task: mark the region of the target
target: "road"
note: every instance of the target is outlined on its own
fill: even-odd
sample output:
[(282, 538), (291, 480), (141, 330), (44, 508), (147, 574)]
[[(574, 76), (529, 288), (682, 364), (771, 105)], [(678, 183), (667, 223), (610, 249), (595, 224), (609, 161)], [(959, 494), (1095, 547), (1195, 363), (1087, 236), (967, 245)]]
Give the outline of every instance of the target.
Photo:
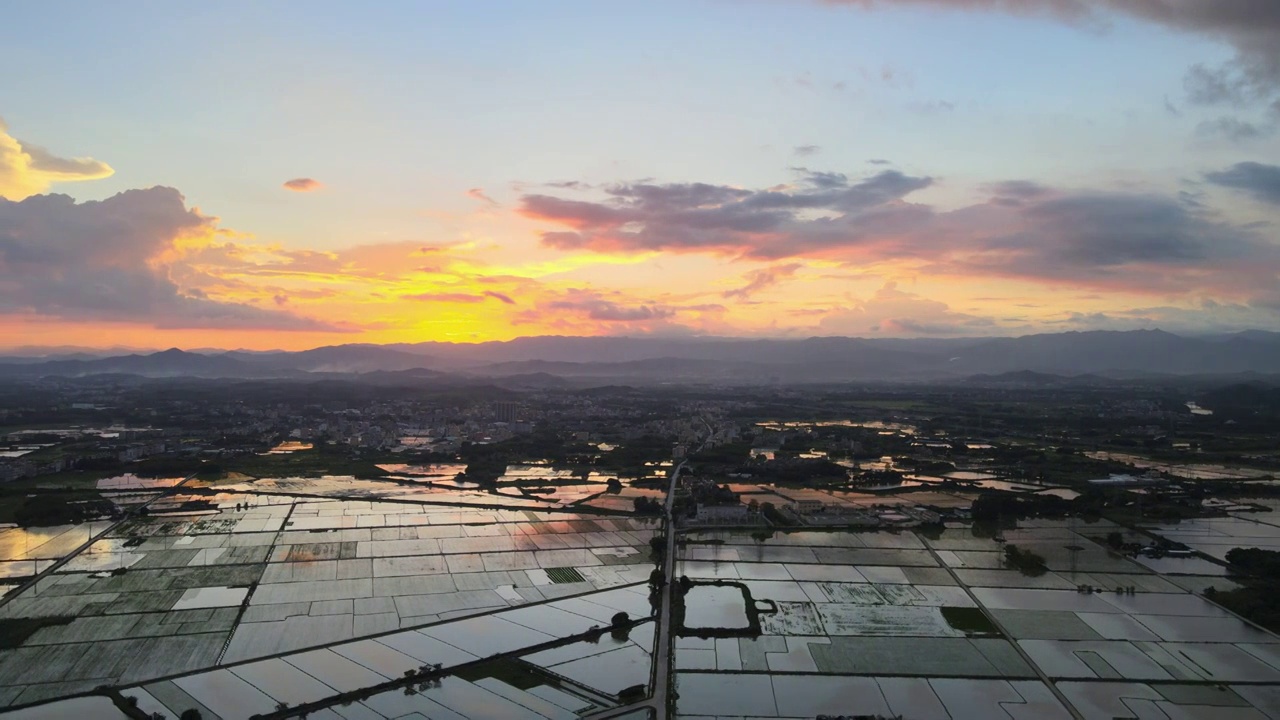
[(664, 509), (666, 544), (664, 559), (663, 576), (666, 582), (664, 586), (653, 658), (654, 662), (653, 700), (657, 720), (665, 720), (667, 715), (670, 679), (671, 639), (674, 634), (671, 624), (671, 610), (673, 602), (673, 591), (675, 586), (676, 542), (677, 534), (673, 516), (674, 496), (680, 474), (688, 461), (683, 461), (673, 469)]
[[(651, 709), (656, 720), (666, 720), (668, 716), (670, 691), (673, 629), (671, 625), (671, 613), (675, 583), (676, 555), (676, 528), (673, 515), (674, 498), (680, 475), (687, 463), (686, 459), (674, 467), (671, 473), (668, 491), (664, 505), (664, 527), (666, 542), (662, 569), (665, 582), (662, 593), (653, 656), (652, 692), (649, 699), (589, 716), (590, 719), (601, 719), (621, 716), (645, 708)], [(690, 454), (696, 454), (705, 445), (706, 439)], [(703, 419), (707, 427), (710, 438), (710, 425)]]

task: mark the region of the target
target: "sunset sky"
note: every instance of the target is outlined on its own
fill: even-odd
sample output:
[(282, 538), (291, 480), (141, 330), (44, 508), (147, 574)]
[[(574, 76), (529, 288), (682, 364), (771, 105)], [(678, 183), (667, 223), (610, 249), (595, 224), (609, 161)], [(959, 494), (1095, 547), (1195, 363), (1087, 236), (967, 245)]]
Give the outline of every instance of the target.
[(1157, 327), (1180, 333), (1280, 328), (1280, 6), (1276, 0), (733, 0), (628, 3), (554, 2), (234, 2), (24, 3), (5, 7), (0, 87), (0, 346), (300, 348), (336, 343), (501, 340), (526, 335), (957, 336)]

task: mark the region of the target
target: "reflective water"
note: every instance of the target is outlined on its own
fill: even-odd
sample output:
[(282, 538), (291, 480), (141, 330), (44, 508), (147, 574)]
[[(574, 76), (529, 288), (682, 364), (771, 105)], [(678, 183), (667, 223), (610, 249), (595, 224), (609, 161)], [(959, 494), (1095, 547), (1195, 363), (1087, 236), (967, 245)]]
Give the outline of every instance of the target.
[(313, 449), (313, 445), (309, 443), (294, 441), (287, 441), (279, 444), (267, 452), (267, 454), (289, 454), (295, 452), (309, 450)]
[(59, 559), (73, 551), (92, 537), (106, 530), (111, 525), (110, 521), (96, 521), (76, 525), (42, 526), (23, 528), (10, 528), (0, 531), (0, 560)]
[(995, 479), (996, 476), (988, 473), (968, 471), (956, 471), (945, 474), (943, 477), (957, 480), (982, 480)]
[(172, 609), (177, 610), (220, 607), (232, 607), (240, 605), (248, 594), (248, 588), (240, 587), (206, 587), (204, 588), (193, 588), (186, 591)]
[(791, 429), (830, 427), (855, 427), (900, 432), (907, 435), (915, 435), (918, 429), (911, 425), (901, 423), (876, 421), (834, 420), (836, 421), (773, 421), (757, 422), (756, 426), (769, 430), (781, 431)]
[(399, 464), (382, 464), (375, 466), (389, 473), (404, 475), (452, 478), (465, 471), (466, 465), (462, 463), (441, 463), (437, 464), (421, 464), (417, 465)]
[(685, 613), (684, 624), (686, 628), (699, 629), (730, 629), (747, 628), (749, 624), (744, 594), (739, 588), (731, 586), (694, 585), (684, 597)]
[(647, 683), (651, 673), (651, 659), (649, 654), (637, 646), (629, 645), (621, 648), (554, 666), (554, 672), (611, 695), (615, 695), (626, 688)]
[(127, 474), (116, 477), (99, 479), (96, 487), (101, 490), (122, 490), (153, 489), (173, 487), (181, 482), (183, 478), (178, 477), (168, 478), (142, 478), (132, 474)]

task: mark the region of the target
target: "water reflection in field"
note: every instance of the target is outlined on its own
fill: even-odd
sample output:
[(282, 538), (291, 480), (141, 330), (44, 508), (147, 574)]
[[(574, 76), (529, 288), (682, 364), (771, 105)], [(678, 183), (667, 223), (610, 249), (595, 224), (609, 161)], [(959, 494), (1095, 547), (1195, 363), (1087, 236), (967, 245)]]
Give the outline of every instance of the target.
[(740, 588), (732, 586), (694, 585), (684, 596), (685, 615), (684, 624), (686, 628), (697, 629), (735, 629), (746, 628), (749, 624), (744, 594)]

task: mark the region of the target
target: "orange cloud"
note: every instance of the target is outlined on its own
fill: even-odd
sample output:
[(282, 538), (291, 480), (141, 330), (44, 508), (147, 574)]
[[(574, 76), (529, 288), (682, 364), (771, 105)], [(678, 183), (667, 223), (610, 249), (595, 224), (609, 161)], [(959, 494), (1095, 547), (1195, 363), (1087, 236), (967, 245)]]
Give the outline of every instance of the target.
[(506, 294), (494, 291), (485, 291), (477, 294), (453, 292), (421, 293), (401, 296), (402, 299), (420, 301), (452, 303), (476, 303), (483, 302), (488, 299), (494, 299), (508, 305), (515, 305), (516, 301)]
[(312, 178), (294, 178), (283, 183), (283, 187), (288, 190), (296, 192), (311, 192), (322, 188), (323, 184)]
[(99, 179), (111, 176), (115, 172), (110, 166), (91, 158), (60, 158), (40, 147), (20, 141), (8, 134), (6, 125), (0, 118), (0, 198), (19, 200), (45, 192), (55, 183)]

